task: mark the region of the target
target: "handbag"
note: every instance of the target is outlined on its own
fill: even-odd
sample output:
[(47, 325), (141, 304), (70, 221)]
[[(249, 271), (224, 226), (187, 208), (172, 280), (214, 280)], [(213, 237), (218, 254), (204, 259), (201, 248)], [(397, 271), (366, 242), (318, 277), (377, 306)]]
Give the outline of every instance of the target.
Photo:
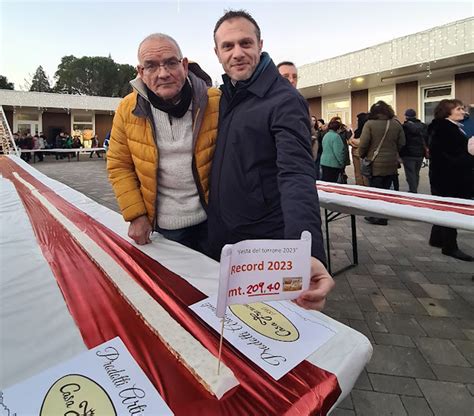
[(371, 160), (366, 157), (360, 159), (361, 174), (367, 178), (371, 178), (372, 176), (372, 165), (378, 154), (381, 147), (383, 143), (389, 128), (390, 122), (390, 120), (387, 120), (387, 122), (384, 134), (381, 141), (374, 152), (372, 160)]

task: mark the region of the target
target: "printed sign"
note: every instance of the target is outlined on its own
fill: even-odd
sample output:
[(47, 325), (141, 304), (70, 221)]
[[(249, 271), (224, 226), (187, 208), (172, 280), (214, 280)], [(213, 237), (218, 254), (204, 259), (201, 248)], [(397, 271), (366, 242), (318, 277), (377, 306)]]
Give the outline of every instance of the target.
[(97, 416), (101, 415), (114, 416), (147, 415), (151, 416), (162, 415), (172, 415), (171, 411), (143, 372), (133, 359), (121, 340), (117, 337), (70, 360), (0, 392), (0, 412), (5, 411), (7, 415), (23, 416), (32, 415), (49, 416), (66, 415)]
[[(319, 318), (315, 312), (307, 311), (289, 301), (276, 301), (274, 302), (257, 303), (242, 305), (233, 305), (229, 307), (223, 319), (224, 323), (224, 338), (247, 357), (274, 378), (278, 380), (329, 340), (337, 332)], [(198, 302), (190, 307), (197, 314), (209, 325), (219, 333), (221, 329), (221, 319), (216, 316), (216, 296)]]
[(247, 240), (231, 245), (224, 246), (221, 253), (219, 287), (216, 313), (218, 317), (223, 318), (227, 305), (254, 303), (260, 301), (266, 301), (297, 298), (303, 290), (308, 289), (310, 281), (311, 235), (308, 231), (303, 231), (300, 240)]

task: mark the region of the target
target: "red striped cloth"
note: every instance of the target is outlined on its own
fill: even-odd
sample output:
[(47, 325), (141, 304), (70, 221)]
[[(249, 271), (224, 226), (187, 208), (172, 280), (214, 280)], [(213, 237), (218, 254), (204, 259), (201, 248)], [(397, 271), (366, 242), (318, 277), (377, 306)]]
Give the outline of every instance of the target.
[(182, 278), (178, 276), (60, 197), (9, 159), (0, 157), (0, 171), (3, 176), (13, 181), (24, 204), (41, 248), (51, 267), (71, 313), (87, 346), (91, 348), (117, 336), (121, 338), (131, 353), (176, 415), (294, 415), (317, 414), (325, 415), (335, 402), (341, 391), (335, 376), (305, 361), (277, 382), (251, 363), (230, 345), (226, 343), (223, 352), (223, 362), (232, 369), (241, 384), (219, 400), (209, 394), (168, 350), (121, 296), (96, 264), (82, 250), (63, 227), (36, 200), (28, 189), (12, 176), (14, 170), (24, 179), (34, 186), (58, 209), (115, 259), (128, 273), (188, 331), (216, 356), (218, 348), (218, 334), (208, 327), (187, 307), (207, 297)]

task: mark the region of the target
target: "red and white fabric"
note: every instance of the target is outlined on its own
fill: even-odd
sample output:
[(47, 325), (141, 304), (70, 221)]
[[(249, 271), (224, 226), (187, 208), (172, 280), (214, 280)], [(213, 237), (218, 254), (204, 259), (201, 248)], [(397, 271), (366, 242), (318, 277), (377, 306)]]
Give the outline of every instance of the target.
[(432, 224), (474, 231), (474, 200), (470, 200), (394, 191), (353, 185), (345, 185), (318, 181), (317, 186), (320, 204), (324, 208), (333, 211), (357, 215), (371, 215), (425, 222)]
[(276, 414), (308, 414), (316, 410), (324, 414), (347, 395), (370, 357), (372, 349), (367, 338), (355, 331), (321, 314), (317, 313), (337, 334), (303, 363), (279, 382), (272, 381), (227, 346), (223, 361), (232, 368), (242, 384), (218, 401), (200, 388), (159, 345), (153, 337), (142, 328), (136, 314), (129, 312), (90, 259), (85, 258), (29, 196), (26, 188), (14, 180), (13, 171), (38, 188), (44, 196), (95, 240), (109, 251), (123, 267), (130, 267), (130, 274), (176, 315), (176, 319), (191, 332), (211, 351), (216, 349), (216, 335), (194, 319), (186, 304), (217, 292), (218, 264), (202, 255), (155, 234), (152, 245), (134, 248), (127, 240), (127, 225), (118, 214), (100, 205), (74, 190), (43, 175), (16, 157), (0, 157), (0, 257), (0, 348), (0, 389), (9, 386), (119, 334), (136, 359), (176, 414), (261, 414), (273, 408)]

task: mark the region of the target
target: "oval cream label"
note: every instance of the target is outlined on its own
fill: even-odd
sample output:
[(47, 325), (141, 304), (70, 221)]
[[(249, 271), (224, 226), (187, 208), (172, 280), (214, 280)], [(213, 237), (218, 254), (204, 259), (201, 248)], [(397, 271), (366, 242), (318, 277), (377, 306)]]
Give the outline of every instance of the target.
[(90, 416), (106, 415), (115, 416), (117, 415), (115, 408), (110, 398), (105, 390), (94, 381), (84, 376), (76, 374), (67, 375), (57, 380), (48, 391), (41, 407), (40, 416), (56, 416), (60, 415), (73, 416), (79, 415)]
[(255, 331), (264, 336), (277, 341), (290, 342), (296, 341), (299, 337), (299, 333), (296, 327), (284, 315), (274, 308), (266, 304), (260, 302), (246, 305), (231, 305), (229, 307), (233, 314)]

